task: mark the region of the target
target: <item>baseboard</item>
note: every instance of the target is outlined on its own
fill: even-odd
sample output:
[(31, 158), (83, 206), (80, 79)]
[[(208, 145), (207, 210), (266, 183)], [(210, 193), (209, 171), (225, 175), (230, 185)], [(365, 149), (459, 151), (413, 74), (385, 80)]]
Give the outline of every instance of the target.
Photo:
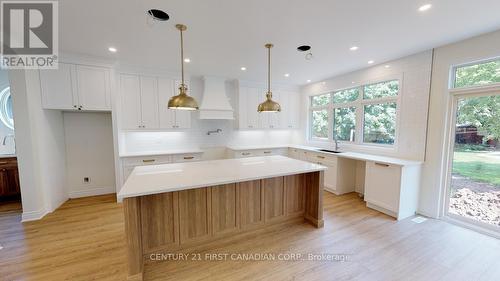
[(69, 194), (69, 198), (78, 198), (85, 197), (94, 196), (98, 195), (111, 194), (116, 192), (115, 187), (111, 186), (109, 187), (96, 188), (84, 190), (70, 191)]
[(23, 211), (22, 216), (21, 222), (26, 222), (31, 221), (38, 220), (42, 218), (49, 213), (47, 210), (43, 209), (41, 210), (26, 212)]

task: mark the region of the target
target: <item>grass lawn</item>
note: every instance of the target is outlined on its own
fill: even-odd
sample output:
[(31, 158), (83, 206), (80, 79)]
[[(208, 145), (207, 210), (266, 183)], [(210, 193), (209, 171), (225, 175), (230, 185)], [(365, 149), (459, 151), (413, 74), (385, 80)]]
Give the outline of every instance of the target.
[(453, 167), (453, 173), (459, 174), (472, 180), (489, 183), (495, 185), (500, 189), (500, 152), (454, 152)]

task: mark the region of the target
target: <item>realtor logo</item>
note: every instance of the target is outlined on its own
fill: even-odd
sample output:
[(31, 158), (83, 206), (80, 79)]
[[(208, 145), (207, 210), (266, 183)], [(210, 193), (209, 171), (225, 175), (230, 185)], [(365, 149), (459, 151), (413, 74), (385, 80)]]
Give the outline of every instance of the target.
[(58, 38), (58, 23), (57, 19), (58, 13), (58, 3), (55, 1), (2, 1), (1, 4), (1, 56), (0, 67), (6, 69), (52, 69), (57, 68)]

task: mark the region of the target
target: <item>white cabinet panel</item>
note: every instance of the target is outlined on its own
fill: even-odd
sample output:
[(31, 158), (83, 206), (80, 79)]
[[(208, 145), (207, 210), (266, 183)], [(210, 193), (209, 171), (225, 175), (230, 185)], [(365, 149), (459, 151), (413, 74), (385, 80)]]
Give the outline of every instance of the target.
[(131, 75), (123, 75), (123, 73), (120, 77), (120, 87), (122, 106), (121, 112), (122, 120), (122, 128), (127, 129), (137, 129), (141, 127), (141, 123), (140, 90), (140, 80), (139, 76)]
[(397, 214), (399, 207), (399, 203), (401, 180), (401, 167), (399, 166), (367, 161), (366, 163), (365, 186), (365, 201), (383, 208)]
[(76, 109), (78, 106), (78, 101), (76, 96), (76, 92), (74, 88), (75, 80), (72, 76), (74, 75), (73, 70), (73, 65), (64, 63), (59, 63), (59, 68), (52, 70), (39, 70), (42, 96), (42, 104), (44, 109), (67, 109), (65, 110)]
[(281, 92), (280, 98), (282, 102), (282, 117), (283, 121), (282, 127), (287, 129), (291, 129), (298, 128), (300, 112), (299, 105), (299, 100), (300, 94), (291, 92)]
[(148, 77), (140, 76), (140, 97), (141, 101), (140, 104), (141, 108), (141, 112), (142, 128), (151, 129), (155, 129), (159, 128), (159, 124), (158, 89), (157, 79), (154, 77)]
[[(190, 128), (191, 126), (191, 115), (192, 111), (180, 110), (173, 110), (174, 112), (174, 128), (179, 129), (183, 129)], [(178, 92), (179, 86), (180, 88), (181, 81), (177, 80), (176, 80), (174, 84), (174, 94), (175, 96)], [(189, 81), (185, 81), (185, 83), (188, 89), (188, 95), (191, 94), (190, 84)]]
[(111, 110), (110, 93), (110, 70), (106, 68), (77, 65), (76, 67), (78, 96), (79, 104), (83, 110)]
[(254, 129), (259, 128), (259, 114), (257, 111), (258, 106), (261, 101), (260, 100), (262, 90), (257, 88), (246, 88), (246, 92), (243, 105), (246, 116), (246, 123), (243, 128)]
[(170, 129), (174, 128), (175, 122), (175, 114), (173, 110), (168, 109), (167, 105), (169, 100), (174, 94), (174, 82), (172, 79), (162, 78), (158, 78), (159, 102), (159, 122), (160, 128), (165, 129)]

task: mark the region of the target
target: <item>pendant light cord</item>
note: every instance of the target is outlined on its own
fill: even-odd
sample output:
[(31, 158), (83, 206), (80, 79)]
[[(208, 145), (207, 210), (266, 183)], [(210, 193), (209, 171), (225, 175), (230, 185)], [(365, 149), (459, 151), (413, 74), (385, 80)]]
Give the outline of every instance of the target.
[(183, 31), (184, 30), (180, 29), (180, 33), (181, 49), (181, 84), (183, 88), (184, 86), (184, 59), (183, 42)]

